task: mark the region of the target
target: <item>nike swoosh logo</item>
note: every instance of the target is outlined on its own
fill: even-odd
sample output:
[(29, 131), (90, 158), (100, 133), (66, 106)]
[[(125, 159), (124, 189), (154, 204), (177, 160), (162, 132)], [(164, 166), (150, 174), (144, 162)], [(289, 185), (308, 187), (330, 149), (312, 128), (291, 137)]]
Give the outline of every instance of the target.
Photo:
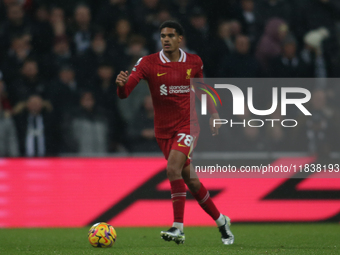
[(160, 76), (162, 76), (168, 73), (157, 73), (158, 78)]
[(180, 144), (177, 145), (180, 147), (187, 147), (187, 146)]

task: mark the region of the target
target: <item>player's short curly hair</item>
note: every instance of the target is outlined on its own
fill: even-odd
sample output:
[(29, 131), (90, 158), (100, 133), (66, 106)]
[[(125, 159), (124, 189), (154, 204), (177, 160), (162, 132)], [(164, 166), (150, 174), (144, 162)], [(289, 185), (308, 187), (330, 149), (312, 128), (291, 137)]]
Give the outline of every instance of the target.
[(160, 27), (159, 30), (160, 32), (163, 28), (167, 27), (170, 28), (174, 28), (178, 34), (178, 35), (183, 36), (184, 34), (184, 30), (180, 23), (176, 22), (178, 21), (169, 20), (164, 22), (163, 22)]

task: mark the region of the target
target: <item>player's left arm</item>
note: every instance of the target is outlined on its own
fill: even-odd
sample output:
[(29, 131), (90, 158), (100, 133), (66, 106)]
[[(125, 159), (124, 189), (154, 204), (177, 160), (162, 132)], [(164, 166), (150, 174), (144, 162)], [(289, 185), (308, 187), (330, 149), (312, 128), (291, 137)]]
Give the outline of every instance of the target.
[[(221, 124), (215, 124), (215, 127), (214, 124), (214, 119), (220, 119), (219, 115), (216, 109), (213, 101), (210, 96), (207, 95), (207, 106), (208, 110), (211, 115), (209, 122), (210, 128), (213, 136), (214, 136), (218, 135)], [(195, 76), (195, 78), (199, 78), (202, 79), (202, 82), (200, 82), (199, 86), (204, 89), (207, 90), (207, 88), (204, 83), (203, 76), (203, 63), (200, 57), (199, 60), (199, 69)], [(195, 93), (197, 97), (201, 100), (201, 95), (207, 93), (203, 91), (205, 90), (197, 89), (195, 87)]]

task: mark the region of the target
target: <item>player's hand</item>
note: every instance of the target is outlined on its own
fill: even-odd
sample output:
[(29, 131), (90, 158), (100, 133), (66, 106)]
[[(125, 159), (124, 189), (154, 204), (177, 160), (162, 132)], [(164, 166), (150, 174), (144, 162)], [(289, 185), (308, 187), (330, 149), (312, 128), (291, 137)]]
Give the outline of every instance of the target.
[(219, 129), (221, 126), (221, 124), (215, 124), (215, 126), (214, 128), (213, 121), (215, 119), (220, 119), (219, 115), (218, 113), (214, 113), (213, 115), (212, 113), (211, 119), (210, 117), (209, 123), (212, 134), (212, 136), (215, 136), (219, 134)]
[(116, 83), (117, 85), (122, 87), (127, 83), (129, 76), (129, 72), (127, 71), (123, 72), (122, 70), (117, 76)]

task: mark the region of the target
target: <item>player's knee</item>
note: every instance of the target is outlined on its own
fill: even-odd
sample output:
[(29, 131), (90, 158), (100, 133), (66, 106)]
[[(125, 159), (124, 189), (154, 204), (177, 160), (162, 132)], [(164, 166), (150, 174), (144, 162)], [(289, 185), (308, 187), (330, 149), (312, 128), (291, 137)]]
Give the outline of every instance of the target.
[(169, 180), (177, 179), (181, 178), (181, 169), (178, 168), (174, 166), (170, 165), (168, 165), (167, 168), (167, 176)]

